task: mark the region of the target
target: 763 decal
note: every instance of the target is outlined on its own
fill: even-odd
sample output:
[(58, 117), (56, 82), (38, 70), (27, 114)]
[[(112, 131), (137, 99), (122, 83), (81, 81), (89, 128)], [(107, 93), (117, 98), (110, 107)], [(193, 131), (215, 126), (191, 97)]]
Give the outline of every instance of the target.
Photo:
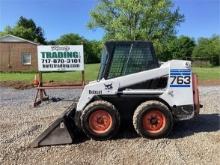
[(170, 79), (171, 79), (170, 83), (170, 87), (190, 87), (191, 83), (191, 70), (187, 69), (171, 69), (170, 72)]

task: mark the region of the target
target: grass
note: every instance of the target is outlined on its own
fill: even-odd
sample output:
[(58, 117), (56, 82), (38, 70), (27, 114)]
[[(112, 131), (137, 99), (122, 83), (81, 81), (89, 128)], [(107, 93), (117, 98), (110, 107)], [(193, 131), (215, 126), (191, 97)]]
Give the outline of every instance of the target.
[[(64, 82), (80, 81), (81, 79), (81, 73), (79, 72), (49, 72), (47, 73), (43, 73), (43, 80), (46, 81), (51, 81), (49, 80)], [(220, 78), (220, 67), (205, 68), (195, 67), (193, 68), (193, 72), (198, 74), (200, 80), (219, 80)], [(35, 73), (32, 72), (28, 73), (29, 72), (23, 73), (13, 73), (4, 72), (0, 73), (0, 81), (16, 81), (20, 80), (21, 81), (32, 82), (34, 78)], [(99, 69), (99, 64), (89, 64), (85, 65), (85, 75), (86, 81), (95, 80), (97, 77)]]
[[(43, 81), (51, 81), (49, 80), (64, 82), (80, 81), (81, 79), (81, 72), (79, 71), (71, 72), (49, 72), (43, 73)], [(11, 73), (7, 72), (4, 72), (0, 73), (0, 81), (21, 81), (32, 82), (34, 78), (35, 73), (31, 72), (18, 73), (14, 72)], [(85, 65), (85, 77), (86, 81), (95, 80), (97, 77), (99, 69), (99, 64), (87, 64), (89, 65)]]
[(194, 67), (193, 70), (193, 72), (197, 74), (200, 80), (220, 80), (220, 67), (211, 67), (207, 68), (199, 67)]

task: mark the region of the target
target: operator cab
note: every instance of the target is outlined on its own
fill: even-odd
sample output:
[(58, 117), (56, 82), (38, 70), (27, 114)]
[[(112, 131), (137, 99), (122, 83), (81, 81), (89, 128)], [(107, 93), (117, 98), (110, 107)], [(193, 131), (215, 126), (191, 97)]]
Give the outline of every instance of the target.
[(105, 43), (102, 53), (100, 71), (99, 70), (98, 80), (105, 79), (109, 79), (113, 78), (143, 71), (152, 69), (157, 68), (159, 67), (159, 63), (155, 55), (155, 52), (152, 43), (147, 41), (110, 41)]

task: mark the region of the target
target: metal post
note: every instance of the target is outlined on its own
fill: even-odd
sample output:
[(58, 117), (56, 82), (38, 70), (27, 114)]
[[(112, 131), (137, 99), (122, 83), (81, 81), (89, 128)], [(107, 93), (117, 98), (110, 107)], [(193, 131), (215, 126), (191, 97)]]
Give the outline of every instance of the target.
[[(43, 83), (42, 72), (40, 72), (38, 73), (39, 77), (39, 87), (42, 87)], [(40, 89), (40, 99), (42, 102), (43, 98), (43, 91), (44, 90)]]
[(39, 86), (42, 86), (42, 72), (38, 72), (39, 84)]
[[(85, 84), (85, 73), (83, 69), (81, 72), (81, 80), (82, 82), (81, 83), (83, 87)], [(83, 45), (83, 42), (81, 42), (81, 45)]]
[(84, 69), (81, 73), (82, 77), (82, 86), (86, 85), (85, 84), (85, 74)]

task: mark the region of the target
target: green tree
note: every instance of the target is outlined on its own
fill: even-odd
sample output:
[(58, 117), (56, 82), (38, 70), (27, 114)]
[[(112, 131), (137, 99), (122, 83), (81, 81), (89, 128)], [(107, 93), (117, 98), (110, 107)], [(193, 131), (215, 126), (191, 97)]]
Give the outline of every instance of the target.
[(14, 27), (6, 26), (3, 32), (0, 32), (0, 35), (12, 34), (13, 35), (29, 40), (37, 42), (44, 44), (45, 42), (45, 40), (43, 30), (41, 27), (37, 26), (35, 22), (31, 19), (28, 19), (22, 16), (21, 16), (18, 21)]
[(161, 49), (157, 52), (160, 52), (156, 55), (158, 56), (160, 60), (165, 61), (173, 59), (181, 59), (186, 60), (186, 59), (190, 60), (192, 55), (193, 50), (195, 46), (196, 45), (194, 40), (191, 38), (187, 36), (182, 36), (178, 37), (175, 36), (171, 37), (167, 40), (166, 44), (162, 45), (159, 45), (162, 47), (158, 47)]
[(0, 36), (4, 36), (5, 35), (10, 34), (11, 30), (11, 27), (10, 26), (6, 26), (3, 31), (0, 31)]
[(49, 45), (56, 45), (57, 44), (55, 40), (49, 40), (51, 41), (46, 41), (46, 44)]
[(171, 0), (100, 0), (97, 6), (91, 12), (91, 19), (89, 23), (88, 22), (88, 27), (92, 29), (97, 28), (101, 28), (105, 30), (105, 40), (148, 40), (152, 41), (156, 43), (166, 42), (167, 39), (175, 34), (175, 26), (180, 24), (183, 20), (184, 16), (179, 13), (179, 8), (175, 9), (173, 4)]
[(170, 51), (172, 54), (172, 58), (177, 59), (191, 59), (192, 53), (195, 46), (195, 41), (189, 37), (185, 36), (181, 36), (177, 38), (173, 39), (170, 45)]
[(101, 42), (95, 41), (89, 41), (87, 40), (83, 37), (73, 33), (69, 33), (69, 34), (62, 35), (59, 39), (57, 39), (55, 43), (59, 45), (78, 45), (83, 44), (84, 46), (84, 57), (85, 63), (96, 63), (100, 61), (100, 59), (99, 55), (101, 51)]
[(198, 39), (198, 43), (194, 50), (193, 51), (193, 57), (196, 58), (207, 59), (209, 60), (211, 64), (215, 66), (220, 64), (220, 36), (218, 35), (214, 35), (210, 38), (200, 38)]
[(161, 43), (157, 41), (153, 43), (156, 50), (157, 56), (160, 61), (164, 61), (171, 60), (173, 57), (171, 48), (174, 40), (176, 40), (176, 36), (171, 36), (173, 37), (168, 37), (170, 38), (166, 40), (166, 43), (161, 44)]
[(87, 62), (90, 63), (99, 63), (100, 61), (101, 49), (102, 51), (103, 43), (101, 41), (91, 40), (92, 41), (88, 41), (86, 44), (86, 52), (87, 50), (89, 54), (90, 52), (89, 57), (91, 57), (87, 59)]
[(71, 33), (66, 34), (62, 35), (59, 39), (56, 40), (56, 44), (61, 45), (79, 45), (86, 42), (87, 40), (83, 37), (82, 37), (77, 34)]

